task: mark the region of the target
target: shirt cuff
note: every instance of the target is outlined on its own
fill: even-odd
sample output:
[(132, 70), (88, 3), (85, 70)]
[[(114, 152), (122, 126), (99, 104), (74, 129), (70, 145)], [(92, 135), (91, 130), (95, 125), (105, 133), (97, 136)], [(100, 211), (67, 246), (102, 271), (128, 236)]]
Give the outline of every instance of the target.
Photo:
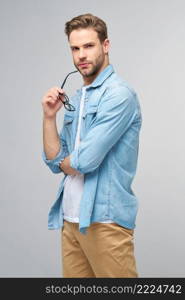
[(54, 159), (47, 159), (45, 152), (44, 150), (42, 153), (42, 157), (44, 161), (46, 164), (47, 165), (52, 169), (53, 168), (57, 168), (58, 170), (59, 172), (59, 170), (62, 171), (59, 166), (61, 162), (65, 159), (65, 155), (62, 150), (61, 148), (60, 150)]

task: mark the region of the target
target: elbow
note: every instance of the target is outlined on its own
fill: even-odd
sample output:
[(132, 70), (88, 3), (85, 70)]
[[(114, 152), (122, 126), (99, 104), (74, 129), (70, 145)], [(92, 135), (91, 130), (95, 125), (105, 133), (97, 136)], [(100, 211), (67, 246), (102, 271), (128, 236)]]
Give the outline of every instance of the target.
[(57, 174), (63, 172), (59, 166), (57, 165), (50, 165), (46, 164), (49, 168), (52, 173)]
[(51, 169), (52, 173), (57, 174), (62, 172), (61, 168), (57, 166), (52, 166), (51, 168), (50, 166), (50, 171)]
[(48, 160), (46, 157), (44, 150), (42, 153), (42, 157), (45, 164), (48, 166), (52, 173), (57, 174), (63, 172), (59, 165), (60, 165), (60, 162), (62, 158), (63, 160), (63, 156), (61, 152), (60, 152), (56, 158), (52, 160)]

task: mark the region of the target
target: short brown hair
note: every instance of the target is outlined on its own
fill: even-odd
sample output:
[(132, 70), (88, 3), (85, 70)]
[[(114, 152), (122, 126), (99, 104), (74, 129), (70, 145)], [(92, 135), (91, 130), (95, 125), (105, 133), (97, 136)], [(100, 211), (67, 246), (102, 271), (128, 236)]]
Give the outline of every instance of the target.
[(107, 31), (107, 27), (105, 22), (101, 19), (89, 13), (81, 15), (80, 15), (65, 23), (65, 32), (68, 37), (68, 41), (69, 39), (70, 33), (74, 30), (81, 28), (92, 28), (97, 32), (100, 42), (103, 42), (107, 37), (108, 36)]

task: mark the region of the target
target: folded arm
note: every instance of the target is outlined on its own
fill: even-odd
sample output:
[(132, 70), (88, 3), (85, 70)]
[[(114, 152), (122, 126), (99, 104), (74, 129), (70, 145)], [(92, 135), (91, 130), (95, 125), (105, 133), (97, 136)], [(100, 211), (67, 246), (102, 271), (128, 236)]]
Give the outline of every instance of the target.
[(93, 171), (98, 168), (101, 163), (106, 155), (114, 145), (126, 131), (130, 126), (135, 118), (137, 114), (137, 103), (135, 99), (135, 95), (130, 92), (126, 87), (121, 87), (118, 89), (113, 89), (102, 102), (99, 106), (97, 113), (94, 119), (88, 132), (85, 137), (81, 142), (78, 148), (71, 153), (61, 165), (61, 168), (65, 168), (67, 169), (71, 168), (81, 173), (88, 173)]

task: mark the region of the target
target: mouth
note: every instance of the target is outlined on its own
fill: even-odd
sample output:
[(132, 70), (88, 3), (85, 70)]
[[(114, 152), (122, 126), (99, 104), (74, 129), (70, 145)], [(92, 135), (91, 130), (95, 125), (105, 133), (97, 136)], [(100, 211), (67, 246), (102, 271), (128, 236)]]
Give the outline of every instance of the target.
[(79, 67), (84, 68), (88, 67), (89, 63), (82, 63), (78, 65)]

